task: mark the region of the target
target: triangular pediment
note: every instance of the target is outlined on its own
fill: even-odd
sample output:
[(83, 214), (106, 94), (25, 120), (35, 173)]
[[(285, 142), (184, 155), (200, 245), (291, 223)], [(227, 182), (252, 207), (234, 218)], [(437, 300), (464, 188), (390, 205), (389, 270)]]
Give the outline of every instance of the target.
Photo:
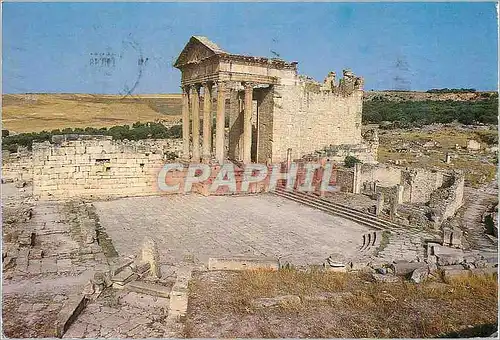
[(174, 67), (181, 68), (185, 65), (194, 63), (198, 63), (205, 59), (212, 57), (214, 55), (227, 53), (221, 49), (214, 43), (209, 40), (205, 37), (197, 36), (193, 36), (189, 41), (182, 51), (174, 64)]

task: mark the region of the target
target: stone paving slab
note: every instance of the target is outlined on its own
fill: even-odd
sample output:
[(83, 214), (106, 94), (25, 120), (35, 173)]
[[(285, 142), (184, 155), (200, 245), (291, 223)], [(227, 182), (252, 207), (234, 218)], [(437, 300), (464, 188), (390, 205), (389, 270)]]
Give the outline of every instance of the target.
[(228, 197), (224, 196), (173, 195), (169, 196), (128, 198), (94, 203), (101, 224), (112, 239), (115, 247), (121, 256), (137, 254), (145, 236), (151, 236), (157, 239), (162, 263), (177, 264), (187, 257), (193, 257), (196, 262), (208, 263), (208, 257), (244, 255), (281, 258), (296, 265), (321, 264), (333, 252), (341, 253), (348, 258), (357, 257), (357, 249), (362, 245), (362, 237), (369, 229), (354, 222), (272, 195)]
[(165, 321), (168, 315), (169, 298), (158, 297), (132, 292), (111, 289), (106, 291), (98, 300), (90, 303), (87, 306), (63, 336), (63, 338), (160, 338), (167, 336), (167, 329)]

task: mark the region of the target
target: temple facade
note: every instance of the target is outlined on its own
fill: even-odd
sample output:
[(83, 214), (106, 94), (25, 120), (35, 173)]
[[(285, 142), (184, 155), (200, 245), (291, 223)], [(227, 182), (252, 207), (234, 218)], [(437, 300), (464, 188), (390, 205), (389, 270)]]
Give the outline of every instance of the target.
[(363, 86), (363, 79), (354, 75), (350, 70), (343, 70), (343, 78), (337, 82), (335, 72), (330, 72), (322, 84), (297, 73), (297, 62), (289, 62), (279, 59), (248, 56), (228, 53), (205, 37), (193, 35), (173, 65), (182, 72), (181, 83), (183, 98), (182, 113), (183, 121), (183, 156), (186, 161), (197, 162), (201, 161), (222, 163), (227, 160), (242, 162), (274, 163), (299, 158), (323, 149), (335, 150), (329, 154), (333, 160), (341, 160), (350, 153), (366, 162), (376, 162), (376, 145), (371, 141), (364, 141), (361, 134), (361, 121)]

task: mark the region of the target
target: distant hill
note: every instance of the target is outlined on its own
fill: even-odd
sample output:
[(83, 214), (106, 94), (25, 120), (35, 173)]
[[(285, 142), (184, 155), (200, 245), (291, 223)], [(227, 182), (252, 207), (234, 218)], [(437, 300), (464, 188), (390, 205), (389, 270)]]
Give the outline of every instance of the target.
[(131, 124), (136, 122), (161, 121), (177, 120), (181, 114), (181, 94), (143, 95), (124, 96), (115, 95), (67, 94), (21, 94), (11, 95), (7, 94), (2, 96), (2, 122), (3, 128), (15, 132), (26, 132), (59, 129), (69, 127), (106, 127), (118, 125)]
[(380, 100), (397, 101), (424, 101), (428, 100), (433, 101), (445, 101), (449, 100), (456, 101), (475, 101), (487, 99), (497, 96), (497, 93), (493, 91), (481, 92), (463, 92), (459, 93), (455, 92), (434, 92), (402, 91), (396, 91), (389, 90), (385, 91), (364, 91), (364, 101)]
[[(123, 96), (119, 95), (63, 94), (21, 94), (11, 95), (7, 94), (2, 96), (2, 118), (3, 128), (13, 132), (33, 132), (65, 128), (104, 127), (154, 121), (175, 121), (181, 118), (181, 94), (158, 94)], [(448, 122), (456, 120), (469, 124), (476, 121), (496, 125), (498, 108), (498, 96), (496, 92), (434, 93), (403, 91), (364, 91), (363, 122), (368, 123), (379, 123), (383, 121), (416, 122), (424, 124), (436, 122)]]

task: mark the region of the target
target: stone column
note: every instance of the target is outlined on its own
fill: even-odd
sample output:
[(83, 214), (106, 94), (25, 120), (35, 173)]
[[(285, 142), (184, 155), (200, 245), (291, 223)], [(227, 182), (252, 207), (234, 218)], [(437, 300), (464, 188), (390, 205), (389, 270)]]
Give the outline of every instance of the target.
[(200, 116), (199, 118), (200, 85), (196, 84), (193, 87), (191, 98), (192, 118), (192, 139), (193, 143), (192, 154), (192, 162), (200, 162)]
[(216, 158), (220, 165), (224, 163), (225, 155), (224, 148), (225, 150), (225, 98), (226, 84), (220, 80), (217, 84), (217, 105), (216, 128), (216, 141), (215, 145), (216, 149)]
[(252, 104), (253, 88), (253, 83), (244, 83), (245, 92), (244, 103), (244, 111), (243, 134), (243, 154), (242, 160), (244, 164), (251, 163), (251, 156), (252, 134), (252, 122), (251, 122), (253, 106)]
[(190, 92), (189, 86), (182, 86), (182, 124), (183, 146), (183, 153), (182, 158), (185, 160), (189, 160), (190, 156), (190, 124), (189, 101), (189, 90)]
[(212, 131), (211, 127), (212, 123), (212, 117), (211, 113), (212, 103), (212, 83), (208, 82), (203, 83), (204, 90), (204, 94), (203, 117), (203, 148), (202, 157), (205, 162), (208, 162), (211, 157), (211, 143)]

